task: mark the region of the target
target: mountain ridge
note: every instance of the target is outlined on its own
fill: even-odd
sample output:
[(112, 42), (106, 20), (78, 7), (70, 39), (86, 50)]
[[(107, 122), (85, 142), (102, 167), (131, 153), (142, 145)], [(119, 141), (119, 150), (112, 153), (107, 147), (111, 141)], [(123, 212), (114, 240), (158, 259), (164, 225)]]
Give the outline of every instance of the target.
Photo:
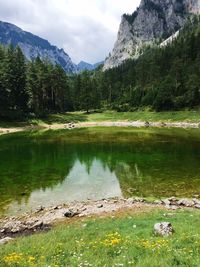
[(0, 44), (6, 46), (12, 44), (14, 47), (19, 46), (27, 59), (30, 60), (34, 59), (38, 56), (44, 60), (49, 60), (53, 64), (57, 64), (61, 65), (64, 70), (68, 73), (78, 73), (85, 70), (94, 70), (100, 65), (104, 63), (103, 61), (95, 64), (92, 64), (82, 61), (78, 64), (73, 63), (69, 55), (65, 52), (63, 48), (59, 48), (56, 46), (51, 44), (49, 41), (29, 32), (25, 31), (19, 27), (14, 24), (7, 22), (0, 21)]
[(13, 24), (6, 22), (0, 21), (0, 43), (5, 46), (9, 45), (13, 45), (14, 47), (19, 46), (27, 59), (30, 60), (34, 59), (39, 56), (42, 59), (47, 59), (53, 64), (57, 64), (61, 65), (64, 70), (69, 73), (73, 73), (77, 72), (77, 67), (72, 61), (68, 54), (61, 48), (61, 49), (56, 46), (51, 44), (49, 41), (31, 33), (23, 30), (17, 26)]
[(81, 72), (86, 70), (90, 71), (94, 70), (100, 66), (100, 65), (104, 64), (104, 61), (98, 62), (94, 64), (90, 64), (90, 63), (84, 61), (80, 61), (77, 66), (78, 70), (78, 72)]
[(128, 59), (132, 59), (136, 58), (141, 55), (143, 47), (157, 41), (163, 42), (183, 27), (187, 21), (188, 15), (193, 14), (200, 14), (200, 0), (168, 0), (164, 1), (160, 0), (142, 0), (137, 10), (130, 15), (126, 14), (122, 15), (122, 17), (118, 33), (117, 40), (112, 51), (106, 59), (103, 70), (106, 70), (118, 66)]

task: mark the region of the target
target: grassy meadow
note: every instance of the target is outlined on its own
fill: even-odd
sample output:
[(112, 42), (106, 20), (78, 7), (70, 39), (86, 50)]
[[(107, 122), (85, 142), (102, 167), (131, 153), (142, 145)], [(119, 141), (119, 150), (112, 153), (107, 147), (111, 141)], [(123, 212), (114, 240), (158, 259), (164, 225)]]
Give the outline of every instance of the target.
[(51, 123), (57, 122), (60, 123), (71, 122), (69, 121), (78, 122), (92, 122), (113, 121), (138, 121), (138, 120), (142, 121), (159, 122), (176, 122), (180, 121), (191, 122), (199, 122), (200, 120), (200, 111), (184, 111), (156, 112), (145, 111), (127, 112), (120, 112), (110, 111), (106, 111), (104, 112), (99, 112), (87, 114), (82, 112), (75, 112), (63, 114), (57, 114), (51, 115), (45, 119), (44, 118), (44, 122)]
[[(191, 210), (180, 210), (172, 212), (162, 209), (154, 209), (150, 208), (142, 211), (128, 211), (111, 216), (99, 218), (87, 218), (56, 226), (54, 229), (47, 233), (36, 234), (32, 236), (20, 238), (2, 247), (0, 251), (0, 266), (5, 267), (13, 266), (18, 267), (59, 267), (96, 266), (100, 267), (105, 266), (109, 267), (113, 266), (162, 267), (173, 267), (177, 266), (186, 267), (196, 267), (200, 266), (200, 244), (199, 211)], [(154, 224), (163, 221), (170, 221), (174, 228), (175, 232), (172, 237), (163, 238), (154, 235), (153, 230)]]
[(124, 112), (107, 111), (101, 112), (92, 112), (88, 114), (84, 112), (73, 112), (61, 114), (53, 114), (41, 119), (30, 119), (26, 121), (22, 122), (6, 122), (0, 121), (0, 127), (22, 127), (33, 124), (36, 125), (48, 124), (59, 123), (65, 123), (72, 122), (76, 123), (81, 122), (102, 122), (129, 121), (138, 121), (161, 122), (186, 122), (195, 123), (200, 122), (200, 110), (192, 111), (180, 111), (158, 112), (153, 112), (146, 110), (148, 111)]

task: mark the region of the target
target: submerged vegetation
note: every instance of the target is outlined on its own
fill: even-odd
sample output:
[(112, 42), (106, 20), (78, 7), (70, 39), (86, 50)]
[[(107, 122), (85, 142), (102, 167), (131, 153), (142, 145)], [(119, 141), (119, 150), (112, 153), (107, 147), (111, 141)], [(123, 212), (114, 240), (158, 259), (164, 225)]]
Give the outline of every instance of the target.
[(152, 199), (175, 196), (180, 198), (185, 197), (191, 198), (195, 194), (199, 194), (200, 190), (199, 176), (200, 170), (200, 129), (188, 129), (143, 128), (135, 129), (131, 128), (97, 127), (68, 130), (18, 133), (0, 137), (0, 213), (12, 215), (26, 211), (34, 210), (40, 206), (52, 206), (73, 201), (83, 201), (89, 199), (97, 199), (117, 197), (143, 197)]

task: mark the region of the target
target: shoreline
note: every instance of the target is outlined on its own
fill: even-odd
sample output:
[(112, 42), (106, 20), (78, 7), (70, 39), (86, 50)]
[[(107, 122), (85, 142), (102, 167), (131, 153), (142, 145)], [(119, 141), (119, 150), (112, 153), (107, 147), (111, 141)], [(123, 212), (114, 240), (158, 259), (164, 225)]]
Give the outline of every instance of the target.
[(12, 217), (4, 217), (0, 218), (0, 240), (7, 238), (14, 238), (26, 235), (31, 235), (39, 232), (51, 230), (56, 224), (60, 224), (71, 223), (78, 219), (104, 216), (104, 217), (112, 215), (115, 217), (118, 213), (127, 211), (142, 212), (149, 211), (147, 210), (162, 209), (168, 211), (175, 211), (179, 209), (188, 208), (200, 210), (200, 202), (199, 198), (189, 199), (183, 199), (179, 200), (174, 197), (169, 198), (161, 200), (157, 200), (153, 202), (149, 202), (142, 198), (131, 198), (127, 199), (123, 198), (116, 198), (97, 200), (93, 201), (91, 200), (80, 202), (75, 202), (67, 204), (63, 204), (56, 206), (46, 207), (48, 208), (42, 207), (38, 208), (37, 210), (32, 212), (28, 212), (18, 216)]
[(162, 128), (172, 128), (195, 129), (200, 128), (200, 122), (198, 123), (186, 122), (156, 122), (132, 121), (103, 121), (101, 122), (92, 122), (68, 123), (64, 124), (64, 123), (60, 124), (56, 123), (50, 124), (43, 124), (34, 126), (34, 125), (30, 126), (20, 127), (9, 127), (11, 128), (5, 127), (0, 127), (0, 136), (3, 135), (13, 133), (21, 132), (25, 132), (37, 130), (52, 130), (73, 129), (87, 128), (94, 127), (127, 127), (140, 128), (144, 127), (149, 128), (147, 127)]

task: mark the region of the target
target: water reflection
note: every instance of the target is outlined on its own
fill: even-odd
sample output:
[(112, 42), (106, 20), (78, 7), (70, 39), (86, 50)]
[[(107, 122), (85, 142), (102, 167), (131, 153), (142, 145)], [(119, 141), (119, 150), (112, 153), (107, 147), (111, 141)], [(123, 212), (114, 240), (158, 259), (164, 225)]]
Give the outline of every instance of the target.
[[(172, 133), (170, 129), (165, 132), (153, 132), (133, 130), (125, 132), (113, 132), (108, 134), (101, 132), (94, 136), (89, 135), (87, 131), (80, 133), (73, 132), (73, 137), (64, 132), (36, 137), (23, 135), (16, 135), (0, 138), (0, 210), (7, 214), (14, 214), (20, 211), (34, 209), (41, 205), (45, 206), (58, 204), (65, 202), (77, 200), (98, 199), (109, 197), (132, 196), (152, 197), (183, 196), (191, 197), (194, 193), (200, 193), (200, 130), (186, 137), (184, 131)], [(77, 141), (71, 140), (76, 137)]]

